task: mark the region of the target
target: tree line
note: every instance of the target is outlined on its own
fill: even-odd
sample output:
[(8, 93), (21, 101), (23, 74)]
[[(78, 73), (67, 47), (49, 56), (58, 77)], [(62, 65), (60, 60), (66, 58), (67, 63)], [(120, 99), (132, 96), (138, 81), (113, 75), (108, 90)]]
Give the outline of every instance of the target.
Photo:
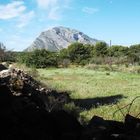
[(75, 43), (71, 45), (66, 49), (61, 50), (60, 52), (60, 56), (64, 59), (69, 59), (72, 63), (84, 65), (89, 63), (102, 64), (136, 64), (140, 65), (140, 44), (129, 46), (131, 47), (120, 46), (122, 45), (117, 45), (109, 46), (107, 43), (103, 42), (99, 42), (94, 45), (86, 45), (79, 43)]
[[(19, 52), (13, 55), (10, 56), (14, 57), (10, 60), (14, 60), (17, 61), (21, 63), (25, 63), (27, 66), (32, 67), (38, 68), (55, 67), (60, 67), (58, 66), (66, 67), (70, 64), (78, 65), (95, 64), (108, 64), (110, 65), (115, 64), (119, 65), (120, 64), (125, 64), (140, 65), (140, 44), (133, 45), (129, 47), (119, 45), (115, 45), (109, 46), (107, 43), (103, 42), (98, 42), (94, 45), (86, 44), (79, 43), (77, 42), (68, 46), (68, 48), (63, 49), (58, 52), (50, 52), (44, 49), (38, 50), (40, 49), (35, 50), (31, 52)], [(4, 54), (5, 50), (6, 49), (0, 48), (0, 54)], [(5, 55), (0, 55), (1, 62), (3, 58), (8, 58), (7, 56), (3, 57), (1, 57)]]

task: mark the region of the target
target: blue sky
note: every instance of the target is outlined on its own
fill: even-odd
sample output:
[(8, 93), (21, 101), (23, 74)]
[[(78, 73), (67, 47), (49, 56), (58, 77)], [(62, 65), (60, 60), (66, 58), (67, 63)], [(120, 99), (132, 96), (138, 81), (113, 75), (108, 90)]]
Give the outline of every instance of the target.
[(108, 44), (110, 40), (112, 40), (112, 44), (125, 45), (129, 46), (133, 44), (137, 44), (140, 43), (140, 0), (0, 0), (0, 42), (3, 42), (9, 50), (15, 50), (20, 51), (28, 47), (42, 31), (44, 31), (55, 26), (64, 26), (79, 30), (83, 32), (93, 38), (106, 41)]

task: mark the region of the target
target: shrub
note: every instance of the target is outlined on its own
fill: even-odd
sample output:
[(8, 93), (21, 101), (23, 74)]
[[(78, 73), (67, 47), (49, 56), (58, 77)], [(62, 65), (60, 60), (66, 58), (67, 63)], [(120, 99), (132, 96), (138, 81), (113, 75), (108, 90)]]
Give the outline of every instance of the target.
[(100, 56), (91, 58), (90, 62), (91, 64), (95, 64), (100, 65), (104, 63), (104, 58), (102, 57), (98, 57)]
[[(70, 60), (68, 59), (64, 59), (60, 61), (62, 61), (60, 64), (63, 66), (61, 67), (67, 68), (70, 64)], [(62, 63), (63, 64), (61, 64), (61, 63)]]
[(30, 67), (41, 68), (51, 67), (52, 66), (57, 67), (58, 63), (57, 62), (57, 53), (52, 52), (48, 52), (48, 51), (44, 49), (42, 50), (34, 50), (33, 52), (29, 52), (23, 53), (20, 57), (20, 61), (21, 63), (25, 63), (26, 65), (26, 66)]
[(140, 74), (140, 68), (138, 68), (137, 71), (138, 74)]
[(111, 71), (112, 69), (113, 68), (109, 65), (101, 65), (100, 68), (104, 71)]
[(84, 67), (91, 70), (98, 70), (99, 69), (99, 65), (93, 64), (89, 64)]
[(110, 72), (106, 72), (106, 75), (110, 75)]
[(79, 107), (75, 106), (74, 102), (70, 102), (70, 103), (65, 104), (63, 108), (63, 109), (76, 117), (79, 117), (80, 109)]

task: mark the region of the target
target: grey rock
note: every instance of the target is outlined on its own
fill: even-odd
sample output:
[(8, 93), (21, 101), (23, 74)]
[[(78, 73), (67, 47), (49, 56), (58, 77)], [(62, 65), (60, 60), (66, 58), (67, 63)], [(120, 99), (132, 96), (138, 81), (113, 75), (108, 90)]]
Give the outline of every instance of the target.
[(35, 49), (47, 49), (49, 51), (58, 51), (64, 48), (66, 48), (71, 44), (75, 42), (77, 42), (85, 44), (94, 44), (100, 40), (94, 39), (77, 30), (64, 27), (60, 26), (61, 27), (55, 27), (46, 31), (42, 32), (39, 37), (35, 38), (37, 39), (24, 51), (31, 51)]

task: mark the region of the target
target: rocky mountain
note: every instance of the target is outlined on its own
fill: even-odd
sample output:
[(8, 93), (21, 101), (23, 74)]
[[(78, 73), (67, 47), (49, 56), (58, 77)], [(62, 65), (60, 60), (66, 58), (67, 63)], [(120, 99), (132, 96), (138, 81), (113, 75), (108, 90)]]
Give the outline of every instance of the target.
[(74, 29), (72, 29), (65, 27), (59, 26), (61, 27), (55, 27), (46, 31), (42, 32), (36, 39), (26, 50), (27, 51), (31, 51), (35, 49), (46, 49), (50, 51), (58, 51), (64, 48), (67, 48), (71, 43), (78, 42), (85, 44), (94, 44), (100, 40), (94, 39), (79, 31)]

